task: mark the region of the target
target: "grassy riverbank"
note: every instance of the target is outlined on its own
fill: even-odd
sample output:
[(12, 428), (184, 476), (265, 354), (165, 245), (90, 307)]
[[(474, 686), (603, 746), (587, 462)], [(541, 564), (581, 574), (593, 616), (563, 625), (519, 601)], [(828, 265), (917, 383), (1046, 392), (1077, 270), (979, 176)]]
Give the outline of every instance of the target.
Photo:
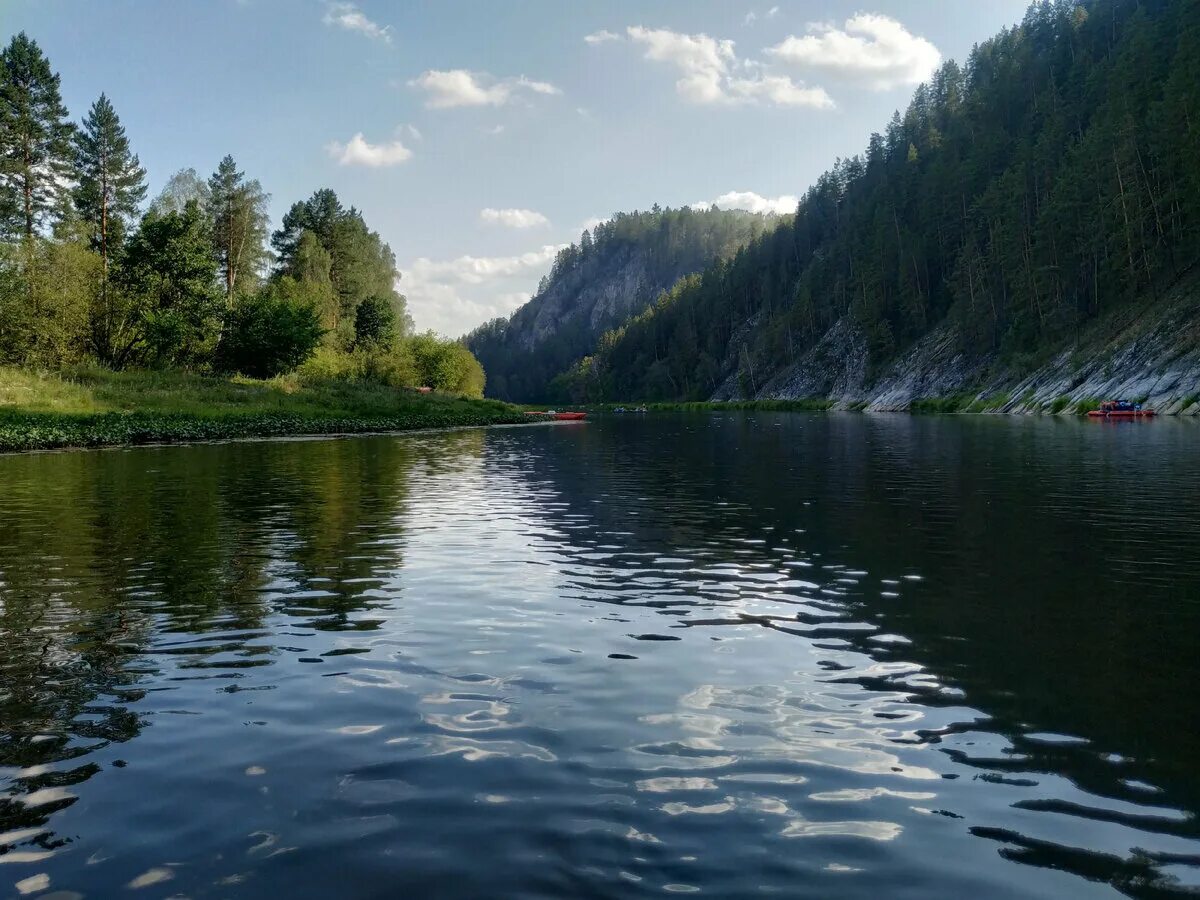
[(194, 375), (175, 372), (114, 372), (93, 368), (52, 374), (0, 367), (0, 452), (41, 449), (315, 434), (355, 433), (527, 422), (518, 408), (498, 401), (467, 399), (437, 394), (424, 395), (368, 383), (332, 380), (302, 380), (293, 376), (262, 381)]

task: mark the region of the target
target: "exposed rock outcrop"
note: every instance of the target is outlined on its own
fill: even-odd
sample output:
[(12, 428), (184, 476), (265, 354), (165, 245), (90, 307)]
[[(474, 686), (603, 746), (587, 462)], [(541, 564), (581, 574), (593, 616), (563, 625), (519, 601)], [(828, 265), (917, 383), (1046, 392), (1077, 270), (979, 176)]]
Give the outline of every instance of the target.
[[(1111, 316), (1094, 324), (1076, 340), (1030, 370), (1017, 371), (994, 354), (966, 354), (954, 326), (944, 322), (872, 377), (868, 372), (866, 340), (849, 320), (839, 320), (813, 348), (754, 392), (754, 399), (829, 399), (836, 407), (886, 411), (908, 410), (918, 401), (955, 399), (963, 409), (1012, 413), (1041, 412), (1075, 412), (1101, 399), (1124, 398), (1140, 401), (1163, 414), (1200, 414), (1200, 279), (1193, 278), (1178, 286), (1160, 301), (1124, 317)], [(741, 398), (745, 380), (734, 372), (713, 396), (714, 400)]]
[(640, 248), (627, 246), (619, 249), (607, 263), (602, 278), (597, 278), (591, 270), (577, 270), (553, 281), (549, 288), (513, 314), (510, 324), (511, 332), (518, 336), (519, 346), (525, 350), (532, 350), (557, 332), (573, 323), (585, 323), (589, 333), (597, 334), (641, 311), (653, 298), (656, 291), (663, 289), (682, 273), (671, 273), (665, 285), (653, 283), (648, 271), (646, 255)]

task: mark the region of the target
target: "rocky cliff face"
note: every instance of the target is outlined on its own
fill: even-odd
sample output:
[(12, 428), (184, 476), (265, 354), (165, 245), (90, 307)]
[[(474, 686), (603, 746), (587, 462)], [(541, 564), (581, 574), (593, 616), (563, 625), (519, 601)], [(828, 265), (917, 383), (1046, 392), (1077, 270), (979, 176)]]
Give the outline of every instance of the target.
[(583, 325), (590, 334), (597, 336), (605, 330), (641, 311), (658, 292), (670, 286), (655, 284), (649, 274), (646, 255), (642, 248), (624, 247), (617, 250), (606, 263), (600, 278), (596, 278), (591, 269), (582, 269), (555, 280), (545, 293), (538, 295), (513, 315), (509, 326), (521, 349), (532, 350), (561, 330), (572, 325)]
[(594, 354), (604, 332), (618, 328), (643, 311), (682, 277), (702, 270), (716, 260), (725, 260), (778, 224), (778, 218), (736, 210), (663, 209), (656, 206), (648, 212), (619, 213), (581, 234), (579, 244), (561, 248), (535, 296), (508, 318), (497, 319), (479, 326), (463, 339), (487, 372), (487, 396), (520, 402), (544, 401), (550, 394), (552, 382), (583, 359)]
[[(866, 339), (850, 321), (840, 320), (798, 360), (749, 392), (754, 399), (828, 399), (835, 407), (885, 411), (908, 410), (921, 401), (952, 401), (951, 408), (1010, 413), (1079, 411), (1102, 399), (1123, 398), (1141, 401), (1162, 414), (1200, 414), (1200, 277), (1190, 278), (1160, 300), (1134, 313), (1102, 318), (1071, 343), (1037, 364), (1018, 371), (992, 354), (972, 355), (964, 353), (953, 325), (943, 323), (878, 373), (868, 373)], [(749, 375), (734, 370), (715, 393), (713, 400), (743, 398)]]

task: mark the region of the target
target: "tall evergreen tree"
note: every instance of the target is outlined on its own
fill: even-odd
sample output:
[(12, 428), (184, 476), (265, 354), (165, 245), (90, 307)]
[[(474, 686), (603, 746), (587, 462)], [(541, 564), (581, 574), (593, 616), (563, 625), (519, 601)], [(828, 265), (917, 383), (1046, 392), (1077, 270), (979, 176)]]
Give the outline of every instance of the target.
[(266, 241), (268, 216), (267, 205), (269, 198), (257, 180), (247, 181), (231, 156), (227, 155), (209, 180), (209, 212), (212, 223), (212, 239), (216, 261), (224, 285), (227, 306), (232, 306), (235, 296), (256, 286), (267, 259)]
[(71, 180), (73, 166), (72, 127), (60, 94), (60, 76), (52, 71), (38, 44), (21, 31), (0, 54), (0, 232), (31, 237), (40, 229), (50, 214), (60, 207), (64, 186)]
[(334, 233), (338, 223), (345, 217), (345, 211), (333, 189), (318, 189), (308, 200), (295, 202), (282, 219), (281, 228), (272, 234), (272, 244), (278, 255), (280, 266), (285, 269), (290, 267), (299, 247), (302, 236), (306, 231), (314, 234), (325, 249), (330, 250), (334, 244)]
[(108, 347), (112, 313), (108, 301), (110, 259), (122, 244), (128, 224), (134, 217), (147, 192), (145, 173), (136, 155), (131, 152), (128, 138), (110, 101), (102, 93), (89, 112), (76, 136), (76, 163), (79, 179), (74, 192), (75, 207), (89, 232), (91, 247), (100, 254), (102, 265), (100, 304), (93, 317), (93, 331), (98, 347)]
[(305, 201), (295, 203), (284, 216), (281, 227), (272, 235), (272, 243), (278, 254), (279, 271), (301, 278), (304, 270), (313, 260), (313, 242), (328, 255), (329, 275), (335, 297), (335, 306), (327, 312), (325, 320), (333, 338), (347, 348), (355, 341), (354, 325), (357, 307), (367, 298), (386, 298), (395, 311), (397, 327), (401, 333), (408, 329), (409, 321), (403, 296), (395, 291), (396, 267), (394, 254), (378, 233), (370, 230), (357, 208), (343, 208), (334, 190), (320, 189)]

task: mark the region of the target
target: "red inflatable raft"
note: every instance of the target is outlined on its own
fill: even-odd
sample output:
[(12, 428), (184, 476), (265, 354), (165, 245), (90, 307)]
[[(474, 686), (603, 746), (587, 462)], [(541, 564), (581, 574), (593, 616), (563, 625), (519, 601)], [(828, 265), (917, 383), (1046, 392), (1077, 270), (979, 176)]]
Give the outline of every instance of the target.
[(543, 417), (560, 421), (573, 421), (586, 419), (587, 412), (561, 412), (550, 410), (552, 411), (527, 411), (526, 415)]
[(1136, 404), (1125, 401), (1104, 401), (1099, 408), (1088, 412), (1088, 416), (1094, 418), (1139, 418), (1152, 417), (1156, 415), (1154, 410), (1140, 408), (1140, 404)]

